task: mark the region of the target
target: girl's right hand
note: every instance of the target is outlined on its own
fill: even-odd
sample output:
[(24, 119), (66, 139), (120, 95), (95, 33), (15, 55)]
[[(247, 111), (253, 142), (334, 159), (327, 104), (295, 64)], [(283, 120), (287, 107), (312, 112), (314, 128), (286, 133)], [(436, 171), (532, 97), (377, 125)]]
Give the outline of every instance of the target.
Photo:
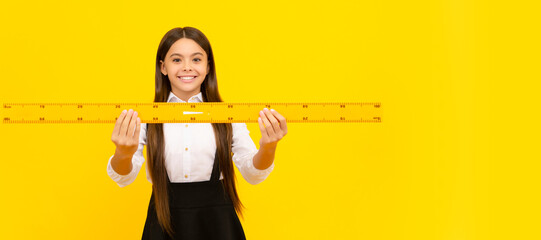
[(115, 156), (123, 158), (130, 158), (134, 155), (138, 148), (139, 141), (140, 127), (141, 121), (139, 117), (136, 116), (139, 114), (131, 109), (129, 111), (123, 110), (118, 118), (114, 127), (113, 132), (111, 139), (116, 146)]

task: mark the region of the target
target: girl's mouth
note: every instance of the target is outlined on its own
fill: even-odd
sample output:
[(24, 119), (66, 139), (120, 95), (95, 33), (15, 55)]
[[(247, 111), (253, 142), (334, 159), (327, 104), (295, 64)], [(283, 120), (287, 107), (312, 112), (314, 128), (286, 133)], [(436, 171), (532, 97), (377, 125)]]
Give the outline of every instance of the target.
[(189, 83), (194, 82), (192, 81), (196, 78), (195, 76), (189, 77), (183, 77), (177, 76), (178, 79), (185, 83)]

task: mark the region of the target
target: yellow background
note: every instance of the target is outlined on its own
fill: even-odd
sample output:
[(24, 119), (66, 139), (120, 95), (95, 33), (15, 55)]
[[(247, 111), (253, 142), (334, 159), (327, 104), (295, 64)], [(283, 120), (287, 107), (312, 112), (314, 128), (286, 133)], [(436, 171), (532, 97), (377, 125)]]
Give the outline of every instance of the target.
[[(497, 5), (491, 1), (456, 0), (436, 1), (264, 1), (160, 1), (142, 4), (131, 1), (5, 1), (0, 8), (0, 102), (152, 102), (154, 95), (154, 63), (159, 40), (170, 28), (188, 26), (199, 28), (209, 38), (215, 55), (220, 93), (226, 102), (314, 102), (333, 101), (382, 102), (384, 121), (378, 124), (288, 124), (289, 133), (278, 145), (274, 171), (265, 182), (251, 186), (237, 173), (240, 197), (247, 208), (243, 225), (248, 239), (539, 239), (539, 156), (538, 97), (539, 39), (538, 8), (523, 1)], [(106, 174), (107, 159), (115, 152), (111, 139), (113, 124), (0, 124), (1, 172), (1, 239), (140, 239), (152, 188), (143, 169), (131, 185), (121, 189)], [(248, 123), (250, 134), (258, 148), (261, 134), (256, 123)]]

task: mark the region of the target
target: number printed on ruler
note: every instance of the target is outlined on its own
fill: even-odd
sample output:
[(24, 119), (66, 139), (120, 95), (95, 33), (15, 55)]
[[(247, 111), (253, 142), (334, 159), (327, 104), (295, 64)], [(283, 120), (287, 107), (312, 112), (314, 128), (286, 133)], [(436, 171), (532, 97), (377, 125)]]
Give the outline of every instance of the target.
[(264, 108), (273, 109), (285, 117), (288, 123), (320, 123), (324, 122), (341, 123), (382, 123), (382, 108), (380, 103), (349, 102), (345, 103), (238, 103), (213, 102), (191, 103), (161, 103), (1, 103), (0, 116), (3, 124), (14, 123), (115, 123), (122, 110), (134, 109), (143, 123), (231, 123), (235, 122), (258, 123), (259, 111)]

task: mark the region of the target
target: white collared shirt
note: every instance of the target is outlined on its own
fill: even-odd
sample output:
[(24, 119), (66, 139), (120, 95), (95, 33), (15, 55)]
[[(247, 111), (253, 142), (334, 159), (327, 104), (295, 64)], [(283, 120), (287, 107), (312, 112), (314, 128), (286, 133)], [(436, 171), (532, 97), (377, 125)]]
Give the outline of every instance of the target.
[[(213, 165), (216, 151), (216, 145), (214, 131), (211, 123), (163, 123), (165, 143), (165, 164), (168, 175), (171, 182), (191, 182), (206, 181), (210, 180)], [(245, 180), (251, 184), (257, 184), (265, 180), (272, 171), (274, 167), (274, 163), (266, 169), (262, 170), (255, 168), (253, 164), (253, 158), (258, 151), (250, 135), (245, 123), (232, 123), (233, 136), (232, 149), (233, 154), (232, 159), (237, 168)], [(114, 155), (110, 157), (107, 167), (107, 173), (121, 188), (130, 184), (134, 181), (144, 162), (143, 149), (146, 144), (146, 123), (141, 123), (139, 145), (137, 150), (132, 158), (132, 171), (126, 175), (121, 175), (114, 171), (111, 165), (111, 160)], [(191, 97), (187, 102), (202, 102), (202, 94), (201, 92), (196, 95)], [(168, 102), (185, 102), (170, 92), (168, 98)], [(146, 169), (147, 180), (152, 183), (147, 164)], [(223, 179), (222, 173), (219, 179)]]

